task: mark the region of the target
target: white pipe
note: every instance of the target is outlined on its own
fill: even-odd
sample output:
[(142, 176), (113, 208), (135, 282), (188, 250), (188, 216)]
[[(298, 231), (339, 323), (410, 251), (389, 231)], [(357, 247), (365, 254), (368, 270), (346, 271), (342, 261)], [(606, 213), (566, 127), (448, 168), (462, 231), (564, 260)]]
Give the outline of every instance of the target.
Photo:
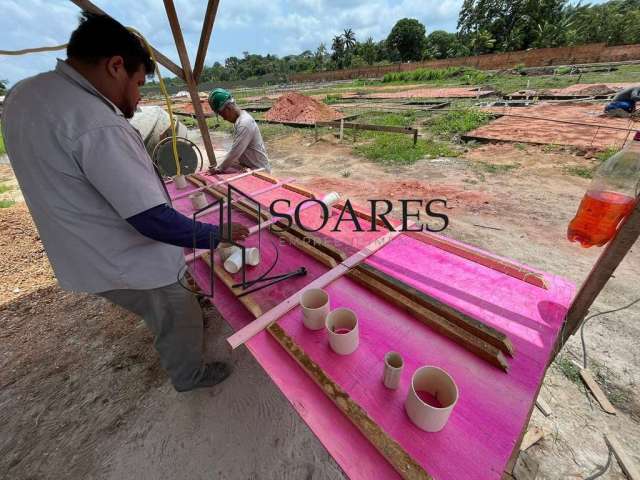
[(198, 210), (203, 208), (207, 206), (208, 202), (206, 197), (204, 193), (200, 191), (189, 195), (194, 210)]
[(398, 352), (389, 352), (385, 355), (384, 359), (383, 382), (385, 386), (390, 389), (397, 389), (400, 383), (401, 378), (404, 366), (403, 358)]
[(175, 175), (177, 176), (173, 177), (174, 182), (177, 189), (184, 189), (188, 187), (188, 183), (185, 176), (183, 175)]
[(300, 304), (302, 308), (303, 318), (303, 324), (308, 328), (312, 330), (319, 330), (324, 328), (327, 315), (329, 314), (330, 308), (330, 301), (327, 292), (322, 289), (308, 289), (301, 296)]
[(419, 428), (428, 432), (437, 432), (443, 429), (447, 422), (451, 413), (457, 402), (459, 394), (457, 386), (451, 377), (442, 369), (432, 366), (424, 366), (419, 368), (414, 372), (405, 404), (406, 412), (413, 423)]
[[(227, 272), (234, 274), (238, 272), (242, 268), (243, 262), (243, 258), (242, 249), (238, 247), (232, 247), (236, 249), (224, 262), (223, 266)], [(256, 266), (260, 263), (260, 256), (258, 248), (247, 248), (245, 251), (245, 260), (247, 265)]]
[(355, 313), (351, 310), (347, 308), (339, 308), (329, 313), (326, 319), (326, 328), (329, 338), (329, 342), (330, 346), (334, 352), (340, 355), (348, 355), (354, 352), (358, 348), (359, 342), (359, 332), (358, 319)]

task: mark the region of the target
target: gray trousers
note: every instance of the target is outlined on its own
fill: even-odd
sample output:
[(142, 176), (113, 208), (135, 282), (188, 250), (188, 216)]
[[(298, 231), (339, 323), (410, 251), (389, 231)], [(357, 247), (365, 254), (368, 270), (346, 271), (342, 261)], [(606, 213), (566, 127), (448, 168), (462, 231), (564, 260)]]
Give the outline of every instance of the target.
[(203, 343), (203, 312), (195, 296), (181, 287), (177, 282), (168, 286), (145, 290), (122, 289), (98, 293), (98, 295), (142, 317), (155, 338), (155, 347), (160, 357), (161, 365), (169, 375), (173, 385), (178, 390), (188, 389), (197, 383), (202, 375)]

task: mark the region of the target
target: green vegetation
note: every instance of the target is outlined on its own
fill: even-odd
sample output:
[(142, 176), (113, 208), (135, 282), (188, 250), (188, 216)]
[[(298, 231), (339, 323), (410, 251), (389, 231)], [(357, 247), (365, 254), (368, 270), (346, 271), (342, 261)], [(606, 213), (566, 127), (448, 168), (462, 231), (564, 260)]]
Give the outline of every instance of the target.
[(604, 162), (605, 161), (612, 156), (620, 151), (621, 150), (617, 147), (610, 147), (605, 150), (597, 153), (596, 152), (595, 156), (600, 162)]
[(482, 168), (484, 172), (494, 174), (500, 174), (508, 172), (521, 166), (518, 164), (493, 164), (485, 162), (478, 162), (478, 165)]
[(6, 151), (2, 134), (0, 129), (0, 155), (5, 154), (6, 152)]
[(0, 184), (0, 194), (5, 193), (9, 191), (13, 190), (13, 187), (8, 185)]
[(14, 200), (0, 200), (0, 208), (8, 208), (12, 206), (16, 203)]
[(466, 109), (449, 111), (443, 114), (437, 114), (426, 122), (430, 131), (439, 135), (444, 135), (463, 134), (468, 132), (488, 123), (492, 119), (492, 115), (477, 109), (471, 108)]
[(426, 69), (422, 68), (410, 71), (400, 72), (393, 72), (385, 74), (383, 78), (383, 83), (396, 82), (427, 82), (447, 79), (461, 76), (466, 69), (459, 67), (446, 67), (448, 68), (434, 69)]
[(400, 134), (382, 133), (375, 133), (375, 138), (371, 141), (358, 145), (353, 148), (354, 153), (358, 154), (383, 165), (409, 165), (427, 156), (434, 157), (439, 157), (443, 156), (452, 157), (458, 156), (458, 152), (454, 150), (447, 144), (431, 140), (418, 140), (417, 145), (413, 146), (413, 139), (409, 136)]
[(553, 363), (554, 367), (558, 369), (565, 377), (574, 383), (580, 385), (581, 383), (580, 371), (577, 365), (575, 364), (569, 359), (564, 355), (559, 355)]
[(593, 168), (577, 166), (570, 166), (565, 169), (566, 172), (571, 175), (578, 176), (584, 178), (590, 179), (593, 177), (593, 173), (594, 169)]
[(333, 104), (338, 103), (342, 100), (341, 95), (335, 94), (330, 94), (326, 95), (323, 101), (325, 104), (329, 105)]

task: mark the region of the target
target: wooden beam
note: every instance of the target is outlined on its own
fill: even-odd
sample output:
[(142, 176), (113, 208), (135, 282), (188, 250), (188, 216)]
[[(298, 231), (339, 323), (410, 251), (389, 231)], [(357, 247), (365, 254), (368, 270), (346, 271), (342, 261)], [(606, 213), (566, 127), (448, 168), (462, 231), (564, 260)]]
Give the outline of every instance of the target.
[(219, 3), (219, 0), (209, 0), (208, 2), (203, 24), (202, 30), (193, 70), (193, 77), (196, 84), (199, 83), (200, 76), (202, 72), (207, 51), (213, 26), (216, 16)]
[[(167, 57), (153, 47), (151, 46), (155, 57), (158, 62), (177, 76), (183, 80), (185, 80), (184, 71)], [(109, 16), (108, 14), (88, 0), (70, 0), (84, 11), (91, 13)]]
[(197, 86), (193, 76), (189, 59), (173, 0), (164, 0), (165, 8), (174, 39), (184, 74), (184, 78), (191, 98), (198, 125), (200, 130), (207, 155), (211, 166), (217, 165), (215, 155), (208, 128), (197, 89)]
[(610, 242), (598, 259), (587, 278), (576, 295), (567, 313), (565, 328), (563, 328), (560, 346), (563, 346), (569, 337), (574, 334), (581, 324), (593, 303), (610, 278), (636, 241), (640, 235), (640, 200), (638, 200), (633, 210), (622, 223), (616, 235)]
[(357, 271), (392, 289), (402, 296), (420, 305), (446, 319), (459, 327), (500, 350), (507, 355), (513, 356), (514, 348), (507, 335), (467, 315), (399, 280), (370, 265), (361, 264), (356, 267)]
[(447, 319), (431, 311), (409, 298), (404, 296), (397, 291), (376, 280), (356, 269), (352, 269), (346, 274), (349, 278), (355, 281), (385, 300), (408, 312), (416, 319), (470, 352), (504, 371), (508, 371), (509, 365), (503, 353), (497, 348), (447, 320)]
[(427, 480), (432, 478), (411, 456), (372, 419), (362, 407), (358, 404), (309, 357), (279, 325), (273, 324), (267, 329), (270, 334), (298, 364), (336, 406), (369, 441), (392, 466), (403, 479), (412, 480)]
[(606, 395), (599, 386), (590, 370), (584, 368), (580, 368), (580, 375), (582, 379), (593, 395), (596, 399), (604, 411), (612, 415), (616, 415), (617, 413), (616, 409), (611, 403)]

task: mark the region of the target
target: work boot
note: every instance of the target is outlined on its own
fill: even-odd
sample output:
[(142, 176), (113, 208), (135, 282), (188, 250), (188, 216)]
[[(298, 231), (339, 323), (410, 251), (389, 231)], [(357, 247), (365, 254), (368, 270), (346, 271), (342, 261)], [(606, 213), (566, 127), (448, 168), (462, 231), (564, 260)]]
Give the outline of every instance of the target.
[(175, 389), (179, 392), (185, 392), (200, 388), (206, 388), (214, 386), (222, 382), (232, 373), (232, 369), (228, 364), (221, 362), (213, 362), (203, 366), (198, 380), (191, 386), (186, 388), (174, 386)]

